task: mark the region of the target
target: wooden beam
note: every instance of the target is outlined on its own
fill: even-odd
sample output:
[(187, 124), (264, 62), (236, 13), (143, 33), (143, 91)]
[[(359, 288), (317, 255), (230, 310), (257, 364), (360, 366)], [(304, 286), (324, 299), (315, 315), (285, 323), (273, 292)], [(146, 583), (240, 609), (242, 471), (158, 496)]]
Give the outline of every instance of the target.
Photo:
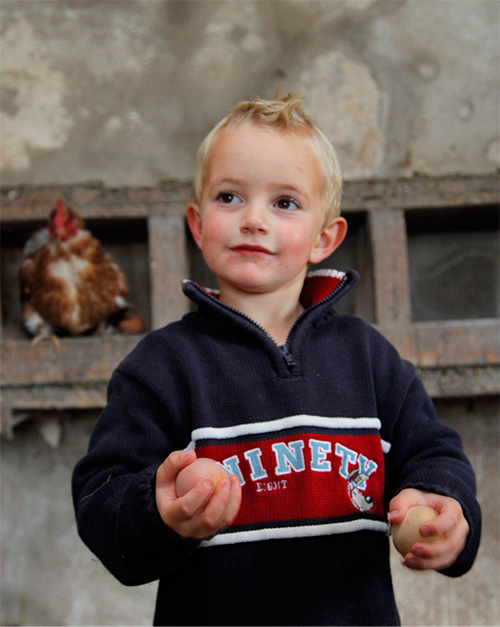
[(0, 199), (2, 207), (1, 221), (6, 222), (15, 222), (31, 220), (45, 221), (61, 196), (66, 204), (75, 208), (83, 219), (146, 218), (150, 216), (170, 214), (183, 215), (190, 193), (191, 186), (186, 183), (173, 183), (163, 186), (148, 188), (129, 188), (111, 189), (98, 184), (75, 186), (65, 186), (5, 188), (0, 189)]
[(498, 365), (485, 367), (481, 366), (473, 367), (427, 368), (418, 368), (417, 371), (428, 393), (433, 399), (442, 398), (458, 398), (484, 396), (496, 395), (500, 394), (500, 370)]
[(492, 365), (500, 363), (500, 321), (496, 319), (481, 319), (477, 320), (426, 322), (420, 322), (413, 325), (417, 350), (417, 363), (423, 367), (447, 366)]
[[(191, 184), (187, 182), (166, 181), (149, 188), (108, 188), (100, 183), (90, 183), (85, 185), (35, 186), (0, 187), (0, 201), (2, 208), (1, 220), (5, 222), (16, 222), (28, 220), (46, 220), (58, 197), (63, 197), (66, 203), (74, 206), (85, 219), (140, 217), (169, 214), (184, 215), (185, 207), (190, 198)], [(498, 204), (500, 196), (500, 182), (497, 175), (485, 176), (414, 177), (406, 179), (357, 181), (345, 181), (343, 186), (342, 211), (377, 211), (385, 209), (415, 209)]]
[(379, 324), (375, 327), (398, 349), (402, 357), (423, 368), (477, 366), (494, 366), (500, 364), (500, 321), (496, 319), (477, 319), (479, 320), (423, 322), (415, 323), (410, 325), (390, 324)]
[(183, 218), (178, 215), (169, 215), (167, 216), (152, 216), (148, 221), (149, 256), (151, 288), (152, 328), (156, 329), (181, 318), (189, 310), (189, 301), (183, 294), (181, 288), (182, 281), (189, 277), (189, 271), (187, 253), (186, 226)]
[(373, 266), (375, 312), (375, 319), (377, 323), (386, 323), (393, 322), (401, 324), (409, 323), (411, 319), (410, 287), (408, 257), (408, 251), (404, 211), (382, 210), (369, 213), (368, 221), (372, 252)]
[(103, 384), (91, 386), (87, 385), (75, 386), (47, 385), (3, 387), (0, 405), (0, 434), (2, 438), (12, 440), (14, 436), (14, 430), (16, 426), (27, 420), (40, 411), (54, 410), (58, 411), (68, 409), (91, 409), (100, 410), (106, 405), (106, 392), (107, 384)]
[(407, 210), (433, 208), (449, 208), (478, 205), (493, 205), (498, 204), (500, 196), (500, 178), (496, 175), (489, 176), (461, 176), (433, 177), (417, 176), (406, 179), (360, 181), (345, 182), (342, 198), (342, 211), (360, 210), (373, 211), (388, 209), (399, 209), (403, 207)]
[(56, 383), (65, 385), (86, 384), (107, 381), (119, 363), (136, 345), (142, 336), (117, 334), (108, 336), (96, 336), (72, 338), (61, 338), (59, 351), (51, 342), (44, 341), (33, 347), (29, 340), (3, 340), (0, 345), (3, 365), (1, 376), (1, 386), (43, 385)]

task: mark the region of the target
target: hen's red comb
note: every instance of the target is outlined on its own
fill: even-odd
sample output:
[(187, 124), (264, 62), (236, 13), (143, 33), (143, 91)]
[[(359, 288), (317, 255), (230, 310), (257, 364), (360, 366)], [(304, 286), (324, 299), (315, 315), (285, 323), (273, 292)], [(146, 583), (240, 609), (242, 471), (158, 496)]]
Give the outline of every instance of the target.
[(57, 200), (55, 212), (52, 219), (52, 222), (57, 231), (62, 230), (64, 227), (66, 222), (67, 216), (65, 209), (63, 199), (59, 197)]

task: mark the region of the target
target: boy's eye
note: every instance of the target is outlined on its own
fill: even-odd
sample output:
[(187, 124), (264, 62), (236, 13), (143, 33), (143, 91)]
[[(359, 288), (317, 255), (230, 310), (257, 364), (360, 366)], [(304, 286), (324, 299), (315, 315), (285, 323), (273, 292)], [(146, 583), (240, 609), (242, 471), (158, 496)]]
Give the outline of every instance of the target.
[(299, 205), (296, 201), (289, 197), (284, 197), (279, 199), (278, 199), (275, 204), (277, 208), (282, 209), (298, 209)]
[(217, 201), (219, 201), (225, 204), (232, 204), (236, 203), (241, 202), (240, 198), (235, 194), (231, 192), (220, 192), (217, 197)]

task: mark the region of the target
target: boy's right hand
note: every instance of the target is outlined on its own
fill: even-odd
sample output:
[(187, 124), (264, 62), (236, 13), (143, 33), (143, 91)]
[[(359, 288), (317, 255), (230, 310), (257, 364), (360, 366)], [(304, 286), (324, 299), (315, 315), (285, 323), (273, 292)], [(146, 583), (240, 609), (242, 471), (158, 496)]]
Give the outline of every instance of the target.
[(201, 480), (186, 494), (182, 497), (178, 497), (175, 488), (175, 480), (181, 469), (195, 461), (196, 453), (192, 449), (172, 452), (158, 469), (156, 476), (156, 485), (155, 492), (157, 508), (164, 523), (182, 537), (200, 540), (208, 539), (232, 523), (238, 512), (241, 504), (241, 487), (239, 479), (235, 474), (231, 474), (228, 480), (223, 480), (216, 487), (211, 479)]

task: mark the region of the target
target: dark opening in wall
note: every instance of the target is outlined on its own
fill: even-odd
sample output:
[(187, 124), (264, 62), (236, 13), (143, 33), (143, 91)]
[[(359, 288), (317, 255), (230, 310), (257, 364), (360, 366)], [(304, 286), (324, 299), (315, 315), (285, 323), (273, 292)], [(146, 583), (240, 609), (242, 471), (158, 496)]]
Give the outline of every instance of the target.
[(450, 320), (495, 318), (500, 316), (499, 291), (499, 217), (498, 206), (483, 206), (452, 209), (414, 210), (407, 212), (407, 223), (412, 312), (414, 321)]
[(360, 278), (354, 289), (345, 296), (335, 305), (335, 309), (341, 313), (348, 313), (358, 315), (369, 322), (374, 322), (373, 274), (372, 269), (372, 256), (367, 229), (367, 214), (363, 212), (349, 212), (344, 215), (348, 223), (348, 230), (344, 242), (325, 260), (310, 269), (323, 268), (331, 268), (344, 271), (354, 269), (359, 273)]
[[(150, 329), (150, 282), (147, 229), (146, 219), (93, 220), (88, 219), (85, 226), (101, 243), (103, 248), (118, 264), (126, 276), (129, 283), (129, 294), (128, 301), (133, 305), (132, 311), (140, 316), (145, 324), (145, 331)], [(26, 337), (21, 327), (20, 308), (20, 294), (18, 276), (18, 271), (23, 258), (23, 249), (27, 240), (36, 230), (45, 226), (44, 222), (31, 221), (29, 222), (6, 222), (1, 224), (1, 268), (0, 272), (1, 284), (2, 330), (6, 339), (18, 339)]]

